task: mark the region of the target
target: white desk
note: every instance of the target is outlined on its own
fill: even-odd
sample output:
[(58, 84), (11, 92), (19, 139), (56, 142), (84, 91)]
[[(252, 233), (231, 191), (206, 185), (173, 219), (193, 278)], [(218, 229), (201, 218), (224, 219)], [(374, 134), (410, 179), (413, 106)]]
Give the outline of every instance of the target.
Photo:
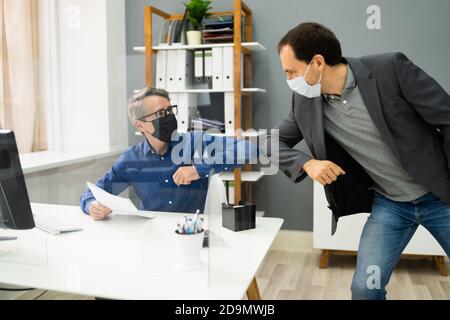
[[(115, 299), (168, 299), (172, 300), (191, 299), (195, 300), (212, 299), (241, 299), (250, 286), (258, 269), (283, 223), (283, 219), (271, 218), (257, 218), (257, 228), (253, 230), (235, 233), (221, 227), (214, 230), (213, 225), (220, 224), (219, 217), (210, 220), (209, 224), (222, 241), (211, 240), (210, 248), (202, 251), (203, 268), (193, 272), (180, 272), (174, 267), (173, 250), (174, 231), (177, 221), (184, 215), (172, 213), (156, 213), (156, 218), (152, 220), (135, 217), (115, 216), (105, 221), (95, 222), (89, 217), (83, 214), (78, 207), (32, 204), (33, 212), (39, 215), (54, 216), (82, 226), (84, 230), (80, 232), (58, 236), (53, 236), (36, 229), (29, 231), (14, 231), (8, 232), (19, 236), (18, 244), (29, 243), (29, 252), (33, 252), (34, 257), (20, 257), (25, 263), (8, 260), (11, 255), (0, 256), (0, 283), (84, 295)], [(14, 241), (8, 244), (0, 243), (0, 253), (3, 246), (14, 245)], [(21, 255), (27, 254), (25, 249)]]

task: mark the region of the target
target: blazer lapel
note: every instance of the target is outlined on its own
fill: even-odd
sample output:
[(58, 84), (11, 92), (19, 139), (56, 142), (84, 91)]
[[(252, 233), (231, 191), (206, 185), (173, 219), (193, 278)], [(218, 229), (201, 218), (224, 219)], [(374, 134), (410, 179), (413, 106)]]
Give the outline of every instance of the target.
[(312, 99), (312, 107), (313, 113), (312, 122), (313, 126), (311, 129), (311, 134), (314, 142), (314, 146), (316, 150), (317, 160), (326, 160), (327, 156), (326, 155), (326, 151), (324, 135), (323, 112), (323, 100), (322, 95), (320, 98), (316, 98)]
[(400, 158), (392, 136), (384, 118), (380, 102), (376, 79), (371, 77), (371, 72), (359, 59), (351, 58), (346, 58), (350, 65), (355, 76), (356, 81), (362, 97), (367, 107), (369, 113), (374, 123), (384, 140), (388, 145), (390, 149), (399, 160)]
[(306, 98), (294, 92), (294, 111), (296, 114), (296, 118), (299, 124), (305, 139), (315, 158), (319, 160), (326, 160), (326, 154), (324, 137), (323, 116), (323, 105), (322, 98), (314, 98), (312, 99)]

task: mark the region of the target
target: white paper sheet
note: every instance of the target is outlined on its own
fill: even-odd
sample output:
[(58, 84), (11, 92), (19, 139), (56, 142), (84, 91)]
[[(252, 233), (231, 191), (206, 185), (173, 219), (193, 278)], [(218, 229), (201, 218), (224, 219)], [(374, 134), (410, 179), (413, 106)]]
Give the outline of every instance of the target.
[(112, 210), (112, 213), (117, 215), (136, 216), (144, 217), (151, 219), (155, 216), (147, 212), (143, 212), (138, 210), (135, 206), (130, 199), (117, 196), (111, 194), (98, 187), (94, 184), (90, 182), (87, 182), (87, 185), (93, 194), (95, 198), (98, 202)]

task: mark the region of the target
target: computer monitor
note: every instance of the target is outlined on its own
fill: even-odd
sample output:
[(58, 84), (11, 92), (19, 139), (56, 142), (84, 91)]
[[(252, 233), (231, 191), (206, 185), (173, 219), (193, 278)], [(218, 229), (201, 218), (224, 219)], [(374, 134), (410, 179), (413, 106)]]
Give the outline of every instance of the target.
[[(20, 162), (19, 155), (14, 132), (5, 130), (0, 130), (0, 229), (26, 230), (33, 229), (35, 225), (31, 208), (28, 194), (22, 169)], [(0, 240), (12, 240), (17, 239), (14, 237), (0, 237)]]

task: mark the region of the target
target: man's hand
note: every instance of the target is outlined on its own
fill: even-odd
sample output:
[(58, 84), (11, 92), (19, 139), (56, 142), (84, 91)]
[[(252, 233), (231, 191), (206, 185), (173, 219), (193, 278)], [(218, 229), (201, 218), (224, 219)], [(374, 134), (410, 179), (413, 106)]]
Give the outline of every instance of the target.
[(178, 185), (176, 186), (185, 185), (190, 185), (192, 181), (195, 181), (200, 179), (200, 177), (195, 167), (196, 166), (189, 166), (187, 167), (180, 167), (176, 172), (173, 177), (174, 182)]
[(346, 174), (343, 169), (337, 165), (330, 161), (322, 161), (313, 159), (305, 163), (303, 168), (310, 178), (318, 182), (324, 186), (328, 184), (331, 184), (337, 180), (338, 176)]
[(108, 208), (104, 206), (98, 202), (97, 201), (93, 201), (90, 206), (89, 209), (89, 213), (92, 218), (97, 221), (103, 220), (107, 218), (112, 212), (111, 209)]

